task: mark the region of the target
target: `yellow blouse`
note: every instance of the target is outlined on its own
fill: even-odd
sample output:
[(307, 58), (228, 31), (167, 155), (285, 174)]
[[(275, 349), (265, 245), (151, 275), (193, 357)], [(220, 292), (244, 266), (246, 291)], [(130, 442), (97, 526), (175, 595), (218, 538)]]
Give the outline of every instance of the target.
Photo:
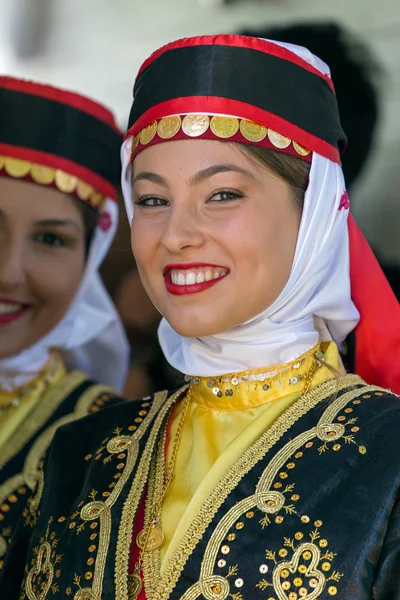
[[(302, 395), (305, 385), (304, 380), (313, 363), (312, 355), (308, 352), (288, 369), (270, 374), (266, 379), (249, 374), (247, 383), (237, 383), (237, 378), (227, 378), (229, 382), (218, 384), (207, 378), (202, 378), (193, 386), (176, 458), (175, 472), (180, 476), (173, 479), (163, 500), (161, 520), (165, 538), (161, 549), (162, 571), (199, 508), (215, 485), (238, 458), (284, 411)], [(332, 341), (322, 345), (323, 360), (336, 369), (342, 371), (338, 348)], [(167, 457), (169, 461), (184, 402), (180, 401), (174, 413), (171, 426)], [(309, 390), (336, 376), (328, 368), (321, 366), (311, 378)]]
[(0, 457), (2, 449), (10, 438), (15, 435), (21, 424), (25, 419), (30, 417), (49, 387), (58, 383), (66, 374), (66, 370), (61, 356), (57, 353), (53, 353), (47, 363), (34, 380), (10, 392), (0, 390)]

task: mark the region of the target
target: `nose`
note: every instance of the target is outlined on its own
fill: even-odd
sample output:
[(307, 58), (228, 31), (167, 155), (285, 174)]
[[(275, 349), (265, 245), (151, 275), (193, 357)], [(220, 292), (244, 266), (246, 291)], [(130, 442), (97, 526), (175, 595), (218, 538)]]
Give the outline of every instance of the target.
[(11, 290), (25, 282), (25, 265), (23, 244), (16, 240), (6, 239), (6, 236), (0, 236), (0, 292)]
[(205, 237), (201, 225), (199, 218), (193, 207), (192, 211), (189, 207), (184, 207), (175, 205), (172, 208), (166, 221), (162, 237), (162, 242), (165, 248), (171, 252), (177, 254), (187, 249), (201, 247), (204, 242)]

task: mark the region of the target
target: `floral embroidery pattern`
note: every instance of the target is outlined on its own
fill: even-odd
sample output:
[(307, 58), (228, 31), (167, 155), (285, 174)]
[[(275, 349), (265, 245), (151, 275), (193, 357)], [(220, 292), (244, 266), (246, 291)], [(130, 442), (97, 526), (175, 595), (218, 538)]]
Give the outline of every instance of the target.
[(269, 577), (262, 578), (256, 586), (263, 591), (271, 590), (276, 596), (270, 596), (267, 600), (295, 600), (299, 599), (312, 600), (318, 598), (329, 582), (328, 594), (332, 596), (337, 594), (337, 587), (333, 584), (339, 582), (344, 574), (332, 569), (332, 562), (337, 554), (327, 550), (328, 540), (321, 537), (320, 529), (323, 521), (318, 520), (314, 522), (314, 527), (308, 534), (304, 530), (304, 525), (309, 521), (308, 517), (302, 517), (303, 526), (296, 531), (293, 537), (284, 537), (282, 546), (278, 551), (266, 550), (266, 564), (260, 565), (260, 573), (270, 573)]
[(348, 194), (346, 190), (345, 190), (342, 195), (339, 206), (338, 210), (343, 210), (341, 209), (348, 210), (350, 207), (350, 202)]

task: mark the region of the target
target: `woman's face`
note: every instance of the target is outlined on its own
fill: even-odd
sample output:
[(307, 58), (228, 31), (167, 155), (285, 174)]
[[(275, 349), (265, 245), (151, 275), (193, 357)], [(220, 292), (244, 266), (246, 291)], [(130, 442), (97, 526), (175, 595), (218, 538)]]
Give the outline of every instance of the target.
[(287, 282), (291, 269), (301, 217), (300, 210), (295, 208), (289, 185), (271, 171), (246, 155), (231, 143), (206, 140), (185, 140), (158, 144), (144, 150), (135, 158), (133, 173), (133, 200), (135, 204), (132, 226), (132, 246), (144, 286), (151, 299), (176, 332), (187, 337), (203, 337), (232, 329), (265, 310), (278, 296)]
[(85, 257), (85, 234), (82, 216), (72, 198), (54, 189), (5, 177), (0, 177), (0, 359), (17, 354), (39, 340), (57, 324), (66, 312), (77, 290), (83, 272)]

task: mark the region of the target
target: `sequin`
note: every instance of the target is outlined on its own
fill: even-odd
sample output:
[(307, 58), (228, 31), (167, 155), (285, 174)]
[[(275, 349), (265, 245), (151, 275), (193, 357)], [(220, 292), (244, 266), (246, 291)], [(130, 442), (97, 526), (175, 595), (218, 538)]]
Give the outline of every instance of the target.
[(234, 583), (235, 585), (235, 587), (240, 588), (242, 587), (244, 583), (243, 579), (239, 578), (237, 579), (236, 579)]
[(290, 589), (291, 585), (289, 581), (286, 581), (281, 584), (282, 589), (286, 591)]
[(227, 545), (223, 545), (221, 548), (221, 552), (224, 554), (228, 554), (230, 551), (230, 547)]
[(283, 549), (279, 550), (279, 556), (283, 558), (285, 558), (287, 556), (288, 552), (286, 549), (282, 548)]
[(316, 520), (314, 523), (314, 526), (317, 527), (317, 528), (322, 526), (323, 524), (324, 523), (320, 520)]
[(271, 387), (267, 384), (265, 384), (262, 386), (262, 390), (264, 391), (268, 391), (270, 388)]
[(235, 527), (236, 527), (237, 530), (241, 530), (244, 526), (244, 523), (242, 522), (238, 522)]
[(326, 548), (328, 545), (328, 541), (325, 539), (321, 539), (319, 542), (319, 546), (322, 548)]
[(266, 574), (268, 571), (268, 566), (266, 564), (262, 564), (259, 569), (260, 573), (262, 574)]
[(289, 577), (289, 570), (287, 569), (283, 569), (280, 574), (281, 578), (285, 579), (285, 578)]
[(331, 564), (329, 562), (326, 562), (322, 563), (322, 570), (325, 571), (329, 571), (331, 568)]
[(222, 568), (226, 566), (226, 561), (224, 559), (220, 559), (217, 564), (218, 564), (219, 569), (220, 568)]
[(230, 533), (227, 537), (228, 541), (234, 541), (236, 537), (237, 536), (233, 533)]
[(295, 537), (296, 540), (300, 540), (303, 539), (304, 535), (302, 532), (296, 532), (294, 537)]
[(293, 582), (296, 587), (300, 587), (302, 585), (303, 581), (301, 578), (295, 578)]
[(366, 455), (367, 449), (364, 447), (366, 446), (360, 446), (359, 449), (359, 453), (364, 455), (365, 453)]
[(328, 594), (332, 596), (337, 594), (337, 588), (334, 586), (330, 586), (328, 589)]
[(309, 586), (314, 589), (315, 588), (318, 586), (318, 582), (317, 579), (313, 578), (309, 580)]

